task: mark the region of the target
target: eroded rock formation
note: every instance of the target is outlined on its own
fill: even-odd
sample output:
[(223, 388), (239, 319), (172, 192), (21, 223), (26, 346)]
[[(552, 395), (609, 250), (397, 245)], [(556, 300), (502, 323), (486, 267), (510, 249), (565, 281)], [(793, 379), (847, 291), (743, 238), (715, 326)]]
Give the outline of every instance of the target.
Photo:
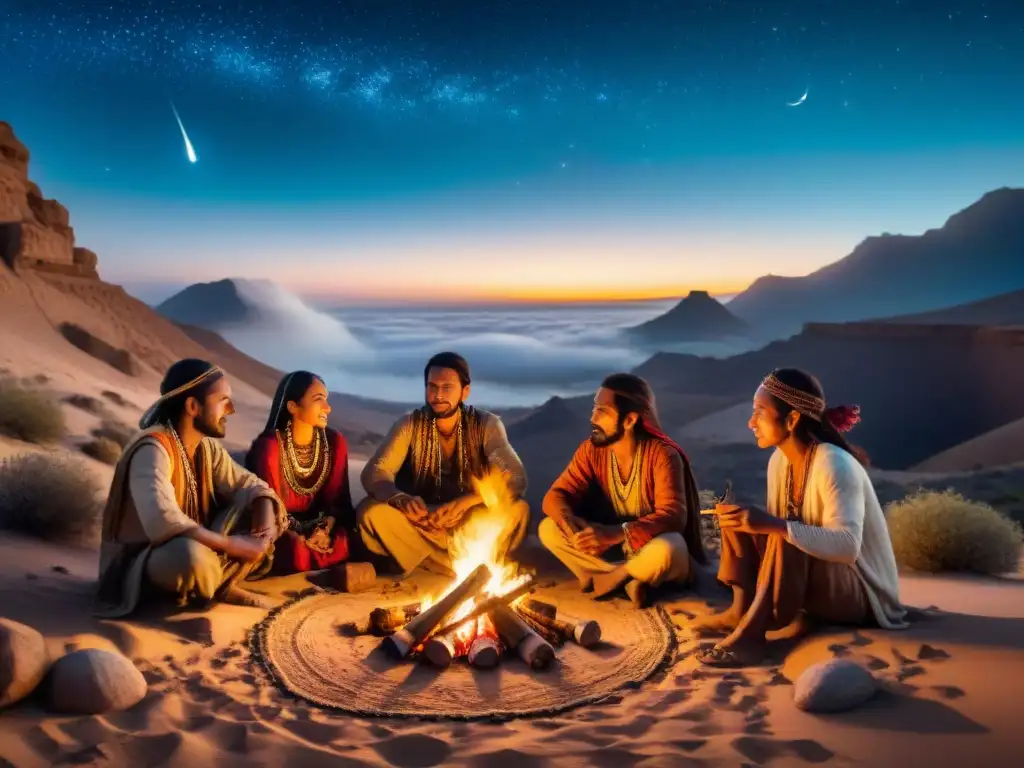
[(18, 139), (9, 123), (0, 122), (0, 257), (12, 270), (29, 269), (98, 279), (96, 255), (87, 249), (76, 247), (68, 210), (56, 200), (45, 198), (37, 185), (29, 179), (30, 152)]

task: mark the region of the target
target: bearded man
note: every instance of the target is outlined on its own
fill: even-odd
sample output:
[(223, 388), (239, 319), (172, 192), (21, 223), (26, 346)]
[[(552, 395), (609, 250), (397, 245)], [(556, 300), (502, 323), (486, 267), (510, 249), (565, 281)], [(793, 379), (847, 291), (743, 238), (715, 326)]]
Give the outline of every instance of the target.
[(529, 522), (529, 507), (522, 497), (528, 484), (524, 465), (509, 442), (503, 423), (497, 415), (465, 404), (472, 386), (468, 361), (454, 352), (442, 352), (429, 359), (424, 369), (425, 405), (399, 419), (363, 470), (360, 481), (368, 494), (357, 510), (358, 527), (365, 546), (373, 554), (393, 560), (405, 576), (422, 564), (450, 576), (452, 534), (475, 514), (485, 509), (484, 501), (475, 491), (471, 479), (495, 470), (503, 474), (512, 500), (502, 511), (507, 516), (495, 546), (499, 557), (515, 550), (525, 537)]
[(541, 542), (578, 577), (582, 590), (592, 592), (595, 598), (610, 595), (622, 586), (637, 607), (646, 606), (648, 586), (687, 581), (691, 573), (691, 560), (707, 563), (700, 532), (698, 491), (686, 454), (661, 429), (652, 390), (645, 380), (628, 372), (609, 375), (597, 390), (591, 419), (592, 435), (579, 446), (572, 460), (542, 500), (545, 517), (538, 530)]
[(230, 383), (220, 368), (202, 360), (186, 359), (172, 364), (162, 381), (160, 398), (144, 413), (138, 425), (142, 431), (125, 448), (117, 464), (103, 518), (96, 616), (119, 619), (132, 613), (147, 596), (174, 595), (180, 608), (190, 604), (208, 605), (213, 599), (261, 608), (271, 607), (267, 599), (238, 587), (242, 580), (268, 568), (274, 541), (287, 527), (287, 514), (281, 502), (265, 482), (236, 463), (217, 440), (226, 434), (226, 418), (234, 412)]

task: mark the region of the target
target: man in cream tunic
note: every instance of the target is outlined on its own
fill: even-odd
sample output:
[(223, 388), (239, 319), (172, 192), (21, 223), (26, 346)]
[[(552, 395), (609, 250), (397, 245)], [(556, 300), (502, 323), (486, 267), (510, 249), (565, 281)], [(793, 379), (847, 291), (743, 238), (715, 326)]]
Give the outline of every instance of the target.
[(905, 611), (900, 601), (897, 568), (886, 521), (859, 449), (851, 446), (841, 434), (859, 421), (859, 409), (843, 406), (827, 408), (821, 385), (813, 376), (797, 369), (778, 369), (765, 378), (755, 394), (750, 425), (760, 447), (775, 449), (768, 466), (767, 510), (726, 504), (716, 506), (722, 537), (722, 554), (718, 579), (733, 588), (733, 602), (728, 610), (697, 622), (702, 630), (732, 630), (725, 640), (697, 654), (703, 664), (720, 667), (739, 667), (759, 662), (763, 655), (769, 630), (794, 634), (806, 629), (808, 621), (899, 629), (905, 627)]
[(161, 396), (140, 420), (141, 431), (125, 449), (118, 463), (104, 513), (95, 615), (117, 619), (131, 614), (148, 595), (163, 594), (175, 597), (179, 606), (195, 603), (207, 604), (214, 599), (258, 607), (269, 607), (269, 601), (237, 586), (243, 579), (267, 567), (274, 539), (285, 529), (286, 512), (279, 499), (263, 481), (237, 464), (216, 439), (224, 436), (226, 417), (234, 411), (230, 386), (222, 370), (204, 361), (187, 359), (171, 365), (161, 385)]

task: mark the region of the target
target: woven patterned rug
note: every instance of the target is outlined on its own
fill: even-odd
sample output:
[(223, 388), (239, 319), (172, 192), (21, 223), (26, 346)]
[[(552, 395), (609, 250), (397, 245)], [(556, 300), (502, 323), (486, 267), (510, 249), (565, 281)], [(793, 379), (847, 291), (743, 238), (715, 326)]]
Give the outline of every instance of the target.
[(675, 640), (667, 617), (657, 608), (638, 611), (625, 600), (593, 601), (569, 584), (538, 590), (535, 596), (554, 603), (578, 617), (594, 619), (602, 625), (602, 643), (589, 651), (570, 642), (556, 649), (556, 660), (547, 671), (532, 671), (515, 654), (506, 654), (496, 670), (475, 670), (462, 658), (443, 671), (422, 660), (395, 661), (379, 650), (380, 639), (372, 636), (353, 636), (344, 625), (367, 615), (374, 607), (405, 604), (430, 593), (420, 585), (403, 585), (402, 591), (382, 595), (379, 589), (357, 595), (325, 592), (303, 595), (273, 612), (253, 633), (253, 652), (282, 689), (311, 703), (350, 714), (374, 716), (412, 716), (455, 719), (505, 719), (530, 715), (551, 714), (599, 700), (628, 685), (636, 686), (650, 676), (669, 656)]

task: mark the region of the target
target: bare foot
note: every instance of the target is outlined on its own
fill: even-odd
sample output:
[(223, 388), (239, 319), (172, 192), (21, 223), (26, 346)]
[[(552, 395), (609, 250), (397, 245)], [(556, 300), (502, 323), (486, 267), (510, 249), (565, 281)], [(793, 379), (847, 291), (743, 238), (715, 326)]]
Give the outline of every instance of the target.
[(648, 598), (646, 584), (634, 579), (630, 579), (625, 586), (625, 591), (636, 608), (641, 609), (646, 608), (648, 603), (647, 598)]
[(224, 603), (241, 606), (258, 608), (262, 610), (271, 610), (278, 606), (277, 602), (265, 596), (237, 587), (231, 587), (222, 594), (221, 599)]
[(616, 568), (611, 572), (603, 574), (595, 574), (593, 577), (593, 588), (592, 597), (595, 599), (609, 595), (624, 585), (630, 577), (624, 564)]

